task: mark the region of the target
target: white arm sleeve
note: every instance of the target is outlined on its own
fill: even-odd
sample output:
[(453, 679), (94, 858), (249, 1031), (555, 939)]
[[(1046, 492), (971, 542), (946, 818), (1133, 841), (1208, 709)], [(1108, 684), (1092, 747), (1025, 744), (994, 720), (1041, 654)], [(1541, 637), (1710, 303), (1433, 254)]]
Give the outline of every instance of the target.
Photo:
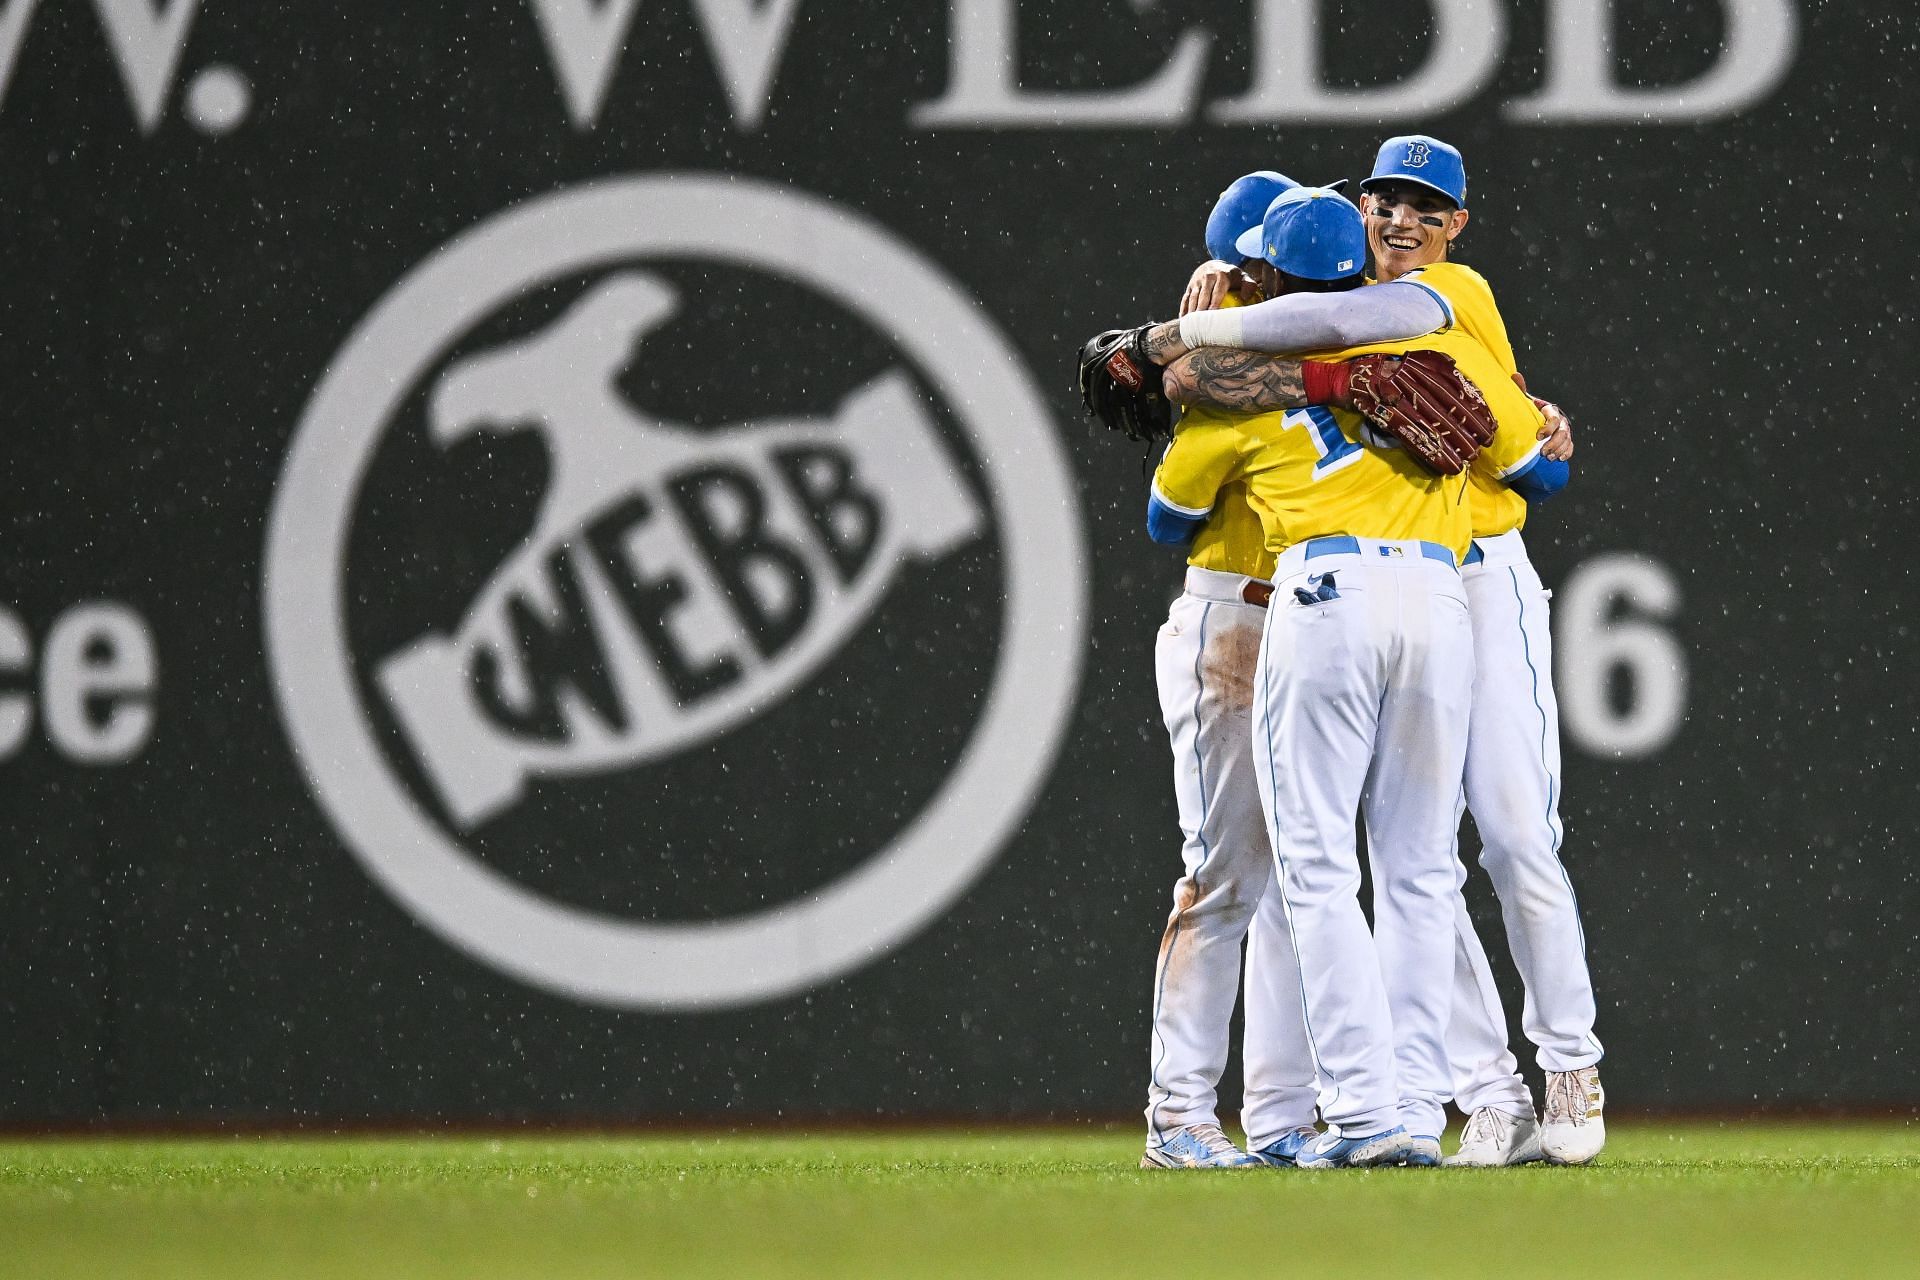
[(1188, 347), (1227, 346), (1276, 354), (1324, 350), (1415, 338), (1448, 327), (1452, 319), (1431, 290), (1414, 283), (1390, 283), (1335, 293), (1290, 294), (1248, 307), (1193, 313), (1180, 319), (1180, 337)]

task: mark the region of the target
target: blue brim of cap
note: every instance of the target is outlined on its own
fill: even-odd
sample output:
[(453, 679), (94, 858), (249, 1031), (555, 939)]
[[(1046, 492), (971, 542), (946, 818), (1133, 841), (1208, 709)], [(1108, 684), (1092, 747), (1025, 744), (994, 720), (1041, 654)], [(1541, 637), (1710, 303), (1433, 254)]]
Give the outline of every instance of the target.
[(1264, 258), (1263, 236), (1264, 232), (1264, 223), (1252, 227), (1241, 234), (1235, 241), (1235, 248), (1242, 258)]
[(1464, 207), (1452, 194), (1428, 181), (1407, 173), (1378, 174), (1362, 181), (1360, 189), (1364, 192), (1371, 191), (1375, 185), (1386, 183), (1401, 183), (1413, 185), (1429, 190), (1456, 204), (1456, 207)]

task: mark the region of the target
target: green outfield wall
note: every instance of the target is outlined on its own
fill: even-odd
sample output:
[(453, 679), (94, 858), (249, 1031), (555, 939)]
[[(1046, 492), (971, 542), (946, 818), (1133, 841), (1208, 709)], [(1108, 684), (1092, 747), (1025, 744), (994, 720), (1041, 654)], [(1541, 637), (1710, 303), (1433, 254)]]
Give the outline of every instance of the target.
[[(1256, 167), (1315, 182), (1364, 177), (1381, 137), (1424, 130), (1465, 151), (1472, 217), (1458, 254), (1492, 281), (1532, 386), (1567, 406), (1578, 430), (1574, 484), (1525, 530), (1554, 602), (1567, 866), (1581, 898), (1615, 1105), (1726, 1109), (1920, 1104), (1916, 517), (1912, 481), (1916, 19), (1812, 0), (1448, 0), (825, 4), (822, 0), (503, 0), (494, 6), (14, 0), (0, 26), (0, 1124), (1121, 1114), (1143, 1105), (1152, 963), (1179, 863), (1169, 760), (1150, 659), (1181, 562), (1145, 539), (1143, 457), (1082, 418), (1072, 357), (1086, 335), (1173, 312), (1216, 192)], [(1518, 1024), (1519, 994), (1483, 875), (1471, 892)]]

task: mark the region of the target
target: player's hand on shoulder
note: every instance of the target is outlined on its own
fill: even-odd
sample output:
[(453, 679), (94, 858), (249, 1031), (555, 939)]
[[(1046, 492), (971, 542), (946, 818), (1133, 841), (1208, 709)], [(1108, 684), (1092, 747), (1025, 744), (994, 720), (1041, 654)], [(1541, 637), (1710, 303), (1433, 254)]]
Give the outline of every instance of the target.
[(1575, 450), (1570, 419), (1556, 403), (1531, 395), (1522, 374), (1515, 372), (1512, 379), (1541, 411), (1545, 420), (1536, 436), (1544, 442), (1541, 451), (1543, 457), (1556, 462), (1570, 460)]
[(1182, 296), (1179, 311), (1181, 316), (1200, 311), (1219, 309), (1230, 293), (1244, 301), (1250, 301), (1258, 297), (1258, 288), (1253, 279), (1236, 266), (1217, 260), (1208, 260), (1195, 269)]

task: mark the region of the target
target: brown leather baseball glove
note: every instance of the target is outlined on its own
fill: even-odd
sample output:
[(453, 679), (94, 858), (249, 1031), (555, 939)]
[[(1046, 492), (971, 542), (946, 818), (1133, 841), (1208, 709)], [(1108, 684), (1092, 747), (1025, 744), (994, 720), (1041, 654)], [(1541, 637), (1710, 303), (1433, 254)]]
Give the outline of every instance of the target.
[(1421, 348), (1401, 355), (1369, 354), (1334, 364), (1308, 362), (1308, 393), (1316, 401), (1356, 410), (1379, 430), (1391, 436), (1428, 469), (1443, 476), (1462, 473), (1481, 448), (1492, 441), (1497, 423), (1480, 389), (1460, 373), (1449, 355)]

